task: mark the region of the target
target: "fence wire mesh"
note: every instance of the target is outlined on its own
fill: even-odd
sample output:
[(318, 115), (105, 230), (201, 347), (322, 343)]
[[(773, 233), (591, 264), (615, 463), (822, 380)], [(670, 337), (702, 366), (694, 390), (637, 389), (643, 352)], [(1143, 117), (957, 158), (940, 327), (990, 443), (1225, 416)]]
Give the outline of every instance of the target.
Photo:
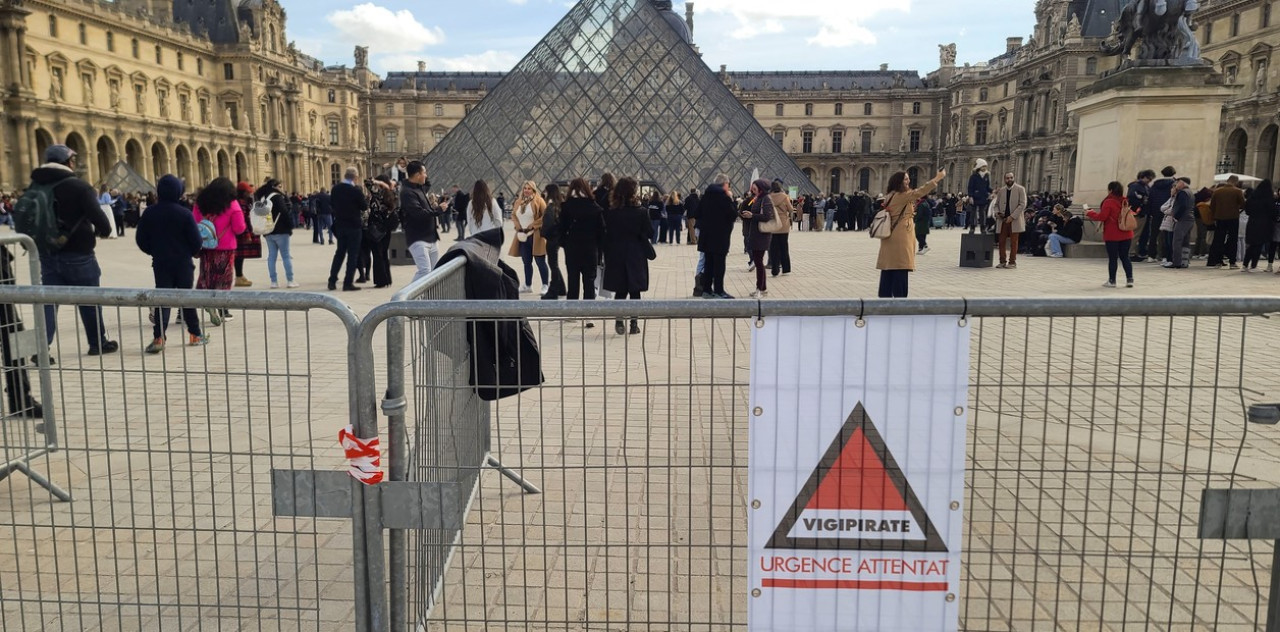
[[(0, 630), (350, 630), (353, 619), (351, 522), (273, 517), (271, 474), (272, 469), (337, 470), (346, 465), (335, 442), (338, 425), (323, 417), (346, 397), (345, 345), (317, 344), (335, 316), (317, 308), (316, 299), (257, 298), (262, 308), (189, 311), (185, 324), (169, 325), (167, 349), (154, 355), (142, 351), (153, 340), (152, 307), (162, 304), (140, 293), (135, 300), (118, 297), (101, 311), (108, 338), (121, 344), (119, 352), (90, 355), (82, 318), (97, 314), (97, 307), (65, 304), (57, 310), (57, 336), (50, 350), (52, 390), (62, 429), (61, 449), (32, 462), (73, 497), (62, 503), (24, 477), (14, 475), (0, 482), (0, 530), (7, 542), (0, 550)], [(193, 313), (211, 340), (207, 346), (185, 345)], [(83, 287), (81, 301), (110, 292)]]
[[(391, 596), (413, 604), (405, 629), (462, 630), (745, 630), (748, 599), (746, 537), (749, 346), (754, 317), (720, 317), (674, 303), (669, 316), (639, 319), (637, 335), (618, 335), (612, 319), (533, 317), (546, 382), (539, 387), (492, 405), (478, 400), (467, 381), (463, 322), (498, 318), (475, 304), (408, 316), (412, 411), (407, 422), (413, 476), (429, 477), (431, 463), (440, 463), (440, 475), (469, 481), (461, 531), (416, 539), (407, 560), (409, 584)], [(1259, 313), (1224, 316), (1162, 316), (1156, 311), (1139, 317), (972, 317), (967, 497), (960, 629), (970, 632), (1069, 630), (1257, 630), (1265, 612), (1272, 544), (1197, 540), (1200, 494), (1206, 488), (1273, 487), (1280, 483), (1280, 435), (1245, 424), (1246, 405), (1274, 392), (1276, 324)], [(482, 446), (488, 439), (493, 456), (543, 490), (529, 495), (485, 462)], [(462, 298), (438, 287), (430, 298)]]

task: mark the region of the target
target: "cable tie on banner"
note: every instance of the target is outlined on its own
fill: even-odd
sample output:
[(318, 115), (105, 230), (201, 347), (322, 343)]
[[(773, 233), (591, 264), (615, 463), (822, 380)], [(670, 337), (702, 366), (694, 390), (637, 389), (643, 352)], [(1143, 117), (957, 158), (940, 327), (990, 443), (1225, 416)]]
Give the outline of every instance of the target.
[(968, 318), (968, 307), (969, 307), (967, 298), (962, 298), (963, 304), (963, 312), (961, 318), (958, 323), (958, 326), (962, 328), (967, 326)]
[(380, 439), (376, 437), (369, 439), (361, 439), (356, 437), (352, 426), (348, 425), (339, 432), (338, 439), (350, 464), (348, 474), (365, 485), (374, 485), (382, 482), (385, 475), (381, 468)]
[(859, 299), (859, 312), (855, 324), (857, 328), (864, 328), (866, 325), (866, 321), (864, 317), (865, 311), (865, 299)]

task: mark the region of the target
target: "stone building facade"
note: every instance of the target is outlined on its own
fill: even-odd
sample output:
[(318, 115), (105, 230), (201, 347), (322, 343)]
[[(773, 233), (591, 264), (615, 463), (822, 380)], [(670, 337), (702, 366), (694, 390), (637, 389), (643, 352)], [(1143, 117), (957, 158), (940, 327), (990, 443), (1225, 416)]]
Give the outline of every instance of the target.
[[(272, 174), (299, 192), (328, 186), (347, 164), (375, 172), (399, 157), (426, 155), (503, 79), (503, 73), (436, 73), (424, 67), (380, 77), (367, 69), (367, 52), (357, 48), (354, 67), (327, 66), (298, 52), (287, 40), (285, 13), (275, 0), (209, 0), (197, 3), (166, 0), (0, 0), (0, 190), (21, 186), (45, 145), (67, 142), (85, 157), (80, 167), (93, 182), (120, 159), (148, 179), (170, 171), (197, 183), (218, 175), (258, 182)], [(1097, 52), (1122, 4), (1121, 0), (1038, 0), (1035, 9), (1037, 26), (1029, 39), (1009, 38), (1005, 53), (984, 63), (957, 65), (955, 47), (940, 46), (939, 67), (925, 75), (909, 70), (806, 72), (732, 72), (721, 66), (720, 78), (823, 191), (880, 190), (892, 172), (906, 169), (920, 182), (942, 165), (955, 175), (946, 184), (956, 189), (977, 158), (986, 159), (997, 174), (1010, 171), (1031, 190), (1071, 190), (1074, 183), (1077, 129), (1065, 106), (1118, 60)], [(1203, 55), (1230, 79), (1238, 94), (1224, 108), (1218, 165), (1224, 169), (1279, 179), (1280, 75), (1274, 69), (1274, 47), (1280, 46), (1280, 28), (1271, 14), (1279, 0), (1205, 0), (1197, 17)]]
[(359, 62), (354, 69), (326, 66), (300, 53), (287, 41), (285, 13), (275, 0), (207, 0), (199, 3), (158, 0), (0, 0), (0, 86), (0, 189), (21, 187), (49, 144), (66, 143), (78, 152), (83, 176), (96, 183), (121, 159), (149, 181), (165, 173), (177, 173), (193, 187), (220, 175), (258, 183), (273, 175), (300, 192), (327, 185), (346, 164), (365, 164), (368, 131), (365, 127), (369, 88), (379, 79)]

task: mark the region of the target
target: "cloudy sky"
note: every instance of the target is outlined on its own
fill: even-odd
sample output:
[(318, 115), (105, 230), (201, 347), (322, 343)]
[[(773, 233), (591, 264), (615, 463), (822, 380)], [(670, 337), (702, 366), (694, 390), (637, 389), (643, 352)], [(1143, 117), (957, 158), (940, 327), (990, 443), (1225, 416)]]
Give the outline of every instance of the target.
[[(809, 70), (874, 69), (885, 62), (895, 69), (919, 70), (923, 74), (938, 67), (938, 43), (958, 43), (958, 64), (982, 62), (1003, 52), (1007, 36), (1026, 36), (1033, 27), (1033, 0), (787, 0), (696, 0), (695, 40), (711, 68), (726, 63), (731, 70)], [(351, 64), (354, 44), (369, 45), (372, 68), (379, 72), (416, 69), (418, 59), (426, 61), (430, 70), (509, 70), (574, 4), (567, 0), (279, 0), (288, 13), (288, 34), (303, 51), (331, 64)], [(683, 1), (674, 1), (676, 11), (683, 15)]]

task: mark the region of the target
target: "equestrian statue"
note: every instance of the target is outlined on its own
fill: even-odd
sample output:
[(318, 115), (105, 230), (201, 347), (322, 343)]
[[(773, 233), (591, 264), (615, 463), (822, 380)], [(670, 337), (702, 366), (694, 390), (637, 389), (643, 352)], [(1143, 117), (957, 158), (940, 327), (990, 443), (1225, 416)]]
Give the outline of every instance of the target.
[(1138, 50), (1132, 59), (1139, 62), (1151, 61), (1165, 62), (1171, 65), (1194, 65), (1201, 64), (1199, 45), (1194, 35), (1193, 13), (1199, 8), (1198, 0), (1128, 0), (1113, 28), (1113, 34), (1100, 46), (1103, 54), (1111, 56), (1132, 54), (1136, 45)]

